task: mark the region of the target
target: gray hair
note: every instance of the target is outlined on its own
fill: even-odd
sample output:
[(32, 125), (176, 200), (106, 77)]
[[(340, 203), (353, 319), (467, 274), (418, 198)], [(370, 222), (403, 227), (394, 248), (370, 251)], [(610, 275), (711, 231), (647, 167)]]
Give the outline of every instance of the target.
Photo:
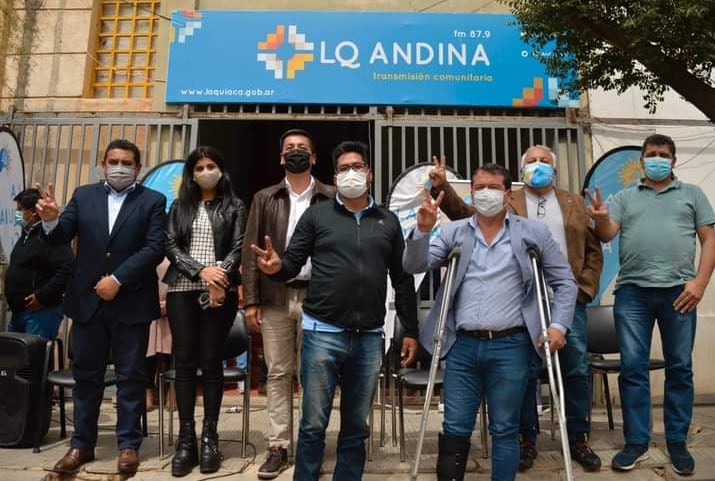
[(524, 153), (521, 158), (521, 165), (523, 166), (529, 151), (535, 148), (540, 148), (548, 151), (551, 155), (554, 166), (557, 164), (557, 156), (553, 150), (549, 147), (545, 145), (539, 144), (528, 147)]

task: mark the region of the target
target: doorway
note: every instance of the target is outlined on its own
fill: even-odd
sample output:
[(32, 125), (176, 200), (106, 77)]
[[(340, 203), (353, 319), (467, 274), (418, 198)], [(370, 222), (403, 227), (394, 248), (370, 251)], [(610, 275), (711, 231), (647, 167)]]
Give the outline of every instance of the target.
[(305, 130), (312, 135), (316, 146), (317, 161), (312, 173), (315, 178), (327, 184), (333, 184), (332, 149), (342, 140), (359, 140), (369, 145), (372, 152), (370, 121), (257, 120), (237, 120), (211, 119), (199, 121), (198, 145), (210, 145), (220, 150), (227, 160), (229, 174), (236, 193), (248, 205), (256, 192), (280, 181), (285, 175), (279, 159), (280, 147), (279, 143), (281, 134), (287, 130), (296, 128)]

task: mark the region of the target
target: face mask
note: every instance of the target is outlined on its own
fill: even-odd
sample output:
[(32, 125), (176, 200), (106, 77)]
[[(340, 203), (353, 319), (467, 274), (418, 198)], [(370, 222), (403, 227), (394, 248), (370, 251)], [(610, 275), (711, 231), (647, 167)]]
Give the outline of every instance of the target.
[(117, 165), (108, 165), (105, 170), (105, 177), (110, 186), (116, 191), (121, 192), (135, 182), (136, 178), (135, 168), (132, 166), (126, 166), (122, 164)]
[(199, 186), (203, 190), (210, 190), (214, 189), (221, 178), (222, 177), (222, 173), (220, 169), (216, 168), (211, 170), (205, 169), (199, 173), (194, 173), (193, 179)]
[(655, 156), (657, 157), (644, 158), (644, 168), (646, 177), (654, 181), (660, 181), (665, 179), (672, 174), (672, 166), (671, 159), (664, 158)]
[(284, 166), (287, 171), (291, 173), (296, 173), (296, 174), (304, 172), (310, 168), (310, 153), (301, 149), (293, 149), (288, 151), (284, 155)]
[(365, 193), (368, 189), (367, 178), (367, 172), (361, 172), (350, 169), (346, 172), (342, 172), (337, 175), (336, 184), (338, 192), (343, 196), (350, 199), (359, 197)]
[(24, 217), (21, 211), (16, 210), (15, 213), (15, 225), (19, 225), (23, 228), (27, 227), (27, 222)]
[(540, 162), (533, 162), (522, 167), (522, 171), (521, 172), (523, 181), (528, 185), (535, 188), (540, 188), (549, 186), (552, 183), (554, 174), (554, 168), (548, 164)]
[(476, 191), (473, 194), (473, 202), (478, 213), (486, 217), (492, 217), (500, 213), (504, 207), (504, 190), (484, 188)]

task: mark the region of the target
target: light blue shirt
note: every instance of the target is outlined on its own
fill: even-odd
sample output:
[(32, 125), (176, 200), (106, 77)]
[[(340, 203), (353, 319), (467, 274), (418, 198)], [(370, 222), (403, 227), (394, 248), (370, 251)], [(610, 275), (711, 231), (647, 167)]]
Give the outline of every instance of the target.
[(523, 303), (523, 281), (520, 268), (512, 249), (509, 225), (509, 218), (507, 215), (503, 226), (490, 245), (487, 244), (475, 218), (469, 220), (468, 225), (475, 230), (476, 243), (463, 280), (454, 298), (454, 309), (457, 329), (472, 330), (502, 330), (524, 325), (521, 308)]
[[(345, 329), (334, 324), (323, 322), (304, 312), (302, 320), (302, 329), (304, 330), (322, 332), (337, 333), (341, 333), (345, 331)], [(372, 196), (369, 196), (369, 200), (368, 205), (359, 211), (352, 213), (358, 225), (365, 211), (372, 207), (374, 203)], [(378, 328), (362, 330), (362, 332), (375, 333), (382, 333), (384, 328), (380, 327)], [(344, 206), (344, 203), (341, 198), (340, 194), (336, 194), (336, 200), (339, 204)]]

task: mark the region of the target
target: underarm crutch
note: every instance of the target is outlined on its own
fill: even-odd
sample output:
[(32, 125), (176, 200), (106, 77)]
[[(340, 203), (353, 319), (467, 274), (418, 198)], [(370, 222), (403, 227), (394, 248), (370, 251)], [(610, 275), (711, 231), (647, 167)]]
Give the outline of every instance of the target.
[(530, 255), (534, 284), (536, 291), (541, 331), (544, 344), (547, 371), (554, 404), (557, 412), (566, 477), (567, 481), (574, 481), (570, 449), (567, 431), (565, 411), (565, 401), (563, 383), (559, 360), (558, 352), (551, 353), (549, 342), (548, 327), (551, 321), (551, 313), (548, 293), (539, 253), (535, 247), (529, 247), (526, 252)]
[(446, 274), (442, 300), (439, 313), (438, 321), (435, 327), (434, 338), (434, 346), (423, 408), (416, 452), (411, 472), (411, 480), (416, 481), (419, 467), (419, 463), (424, 441), (424, 437), (429, 415), (430, 402), (433, 392), (436, 374), (439, 364), (442, 344), (449, 305), (458, 263), (461, 253), (459, 247), (453, 248), (448, 257), (448, 266)]

